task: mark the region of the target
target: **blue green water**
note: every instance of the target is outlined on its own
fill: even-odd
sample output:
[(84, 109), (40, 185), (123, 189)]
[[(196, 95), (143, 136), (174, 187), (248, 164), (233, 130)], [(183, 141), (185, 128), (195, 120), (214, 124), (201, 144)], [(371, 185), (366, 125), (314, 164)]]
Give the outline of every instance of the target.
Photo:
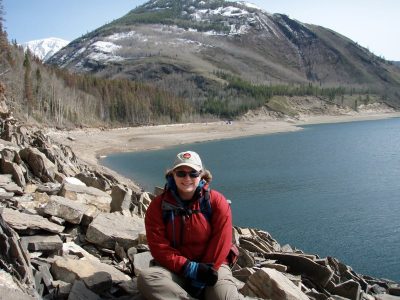
[(164, 186), (163, 173), (171, 165), (176, 153), (190, 149), (198, 152), (207, 168), (211, 170), (214, 177), (212, 187), (224, 193), (227, 198), (232, 200), (234, 225), (259, 228), (269, 232), (282, 245), (287, 243), (308, 253), (318, 253), (321, 257), (333, 256), (352, 267), (358, 273), (400, 281), (400, 118), (386, 120), (305, 126), (303, 131), (193, 144), (154, 151), (110, 155), (102, 162), (107, 166), (137, 181), (151, 192), (155, 185)]

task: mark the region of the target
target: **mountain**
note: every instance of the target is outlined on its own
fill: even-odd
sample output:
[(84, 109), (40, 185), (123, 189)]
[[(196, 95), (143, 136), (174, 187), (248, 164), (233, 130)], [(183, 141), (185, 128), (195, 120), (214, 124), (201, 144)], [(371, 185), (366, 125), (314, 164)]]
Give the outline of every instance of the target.
[(47, 60), (58, 51), (64, 47), (70, 42), (59, 38), (47, 38), (45, 39), (35, 40), (27, 42), (23, 44), (22, 45), (25, 50), (28, 48), (32, 53), (34, 55), (43, 61)]
[(232, 84), (232, 78), (252, 84), (266, 86), (288, 84), (319, 86), (323, 88), (340, 87), (347, 91), (362, 90), (367, 94), (375, 94), (391, 105), (400, 107), (400, 70), (390, 62), (378, 57), (365, 48), (342, 35), (327, 28), (294, 20), (283, 14), (271, 14), (250, 4), (242, 2), (183, 0), (152, 0), (134, 9), (124, 16), (72, 42), (51, 58), (48, 62), (78, 73), (91, 73), (104, 78), (125, 78), (138, 81), (148, 82), (171, 91), (200, 105), (220, 99), (228, 101), (234, 97), (244, 102), (242, 95), (220, 95), (224, 85)]

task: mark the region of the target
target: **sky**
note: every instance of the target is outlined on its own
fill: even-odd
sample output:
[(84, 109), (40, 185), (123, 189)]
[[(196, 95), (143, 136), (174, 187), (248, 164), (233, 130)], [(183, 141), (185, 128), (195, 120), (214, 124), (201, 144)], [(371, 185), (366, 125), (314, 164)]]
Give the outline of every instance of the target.
[[(311, 0), (248, 0), (271, 13), (282, 13), (301, 22), (315, 24), (329, 28), (351, 39), (375, 54), (389, 60), (400, 61), (400, 0), (323, 0), (319, 1)], [(42, 38), (55, 37), (71, 41), (107, 23), (124, 15), (136, 7), (146, 2), (145, 0), (14, 0), (2, 0), (5, 12), (5, 27), (10, 40), (15, 40), (20, 43)]]

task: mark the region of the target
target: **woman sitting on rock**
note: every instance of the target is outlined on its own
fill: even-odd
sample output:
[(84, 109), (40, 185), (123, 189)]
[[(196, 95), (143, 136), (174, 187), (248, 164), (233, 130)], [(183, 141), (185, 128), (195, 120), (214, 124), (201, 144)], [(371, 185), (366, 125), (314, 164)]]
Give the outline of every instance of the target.
[(141, 293), (148, 299), (236, 299), (241, 299), (234, 281), (229, 265), (232, 259), (232, 219), (230, 206), (224, 196), (217, 191), (208, 189), (211, 178), (210, 172), (204, 169), (202, 162), (198, 154), (192, 151), (186, 151), (178, 154), (171, 169), (167, 171), (166, 176), (167, 182), (163, 193), (152, 201), (146, 213), (145, 222), (147, 239), (150, 250), (156, 262), (156, 266), (143, 270), (138, 278), (138, 287)]

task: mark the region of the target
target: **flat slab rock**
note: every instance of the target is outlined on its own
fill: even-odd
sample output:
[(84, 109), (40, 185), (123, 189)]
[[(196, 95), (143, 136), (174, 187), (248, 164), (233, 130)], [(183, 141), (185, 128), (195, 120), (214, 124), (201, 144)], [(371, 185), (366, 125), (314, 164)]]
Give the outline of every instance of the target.
[(86, 235), (86, 239), (90, 242), (108, 249), (115, 249), (116, 242), (126, 250), (138, 244), (139, 235), (145, 234), (144, 220), (134, 215), (132, 216), (125, 216), (118, 213), (104, 213), (98, 215), (89, 226)]
[(99, 209), (100, 211), (105, 212), (109, 212), (112, 199), (110, 195), (98, 189), (91, 187), (84, 186), (80, 185), (65, 183), (62, 187), (59, 195), (69, 199), (74, 200), (87, 205), (92, 205)]
[(50, 196), (50, 200), (44, 208), (44, 213), (57, 217), (59, 217), (73, 224), (80, 224), (85, 212), (90, 208), (85, 204), (59, 196)]
[(21, 231), (30, 229), (33, 230), (44, 230), (49, 232), (60, 233), (64, 231), (64, 227), (51, 222), (45, 218), (41, 216), (37, 215), (33, 215), (19, 212), (19, 211), (8, 208), (4, 208), (2, 214), (4, 219), (9, 225), (11, 227), (16, 230), (21, 230)]
[(84, 258), (78, 260), (74, 258), (56, 256), (53, 263), (51, 268), (51, 272), (56, 280), (61, 280), (69, 283), (73, 283), (77, 279), (81, 279), (90, 277), (95, 275), (96, 273), (103, 272), (110, 274), (113, 282), (127, 281), (131, 280), (129, 276), (123, 273), (112, 266), (101, 262), (97, 260), (93, 260)]

